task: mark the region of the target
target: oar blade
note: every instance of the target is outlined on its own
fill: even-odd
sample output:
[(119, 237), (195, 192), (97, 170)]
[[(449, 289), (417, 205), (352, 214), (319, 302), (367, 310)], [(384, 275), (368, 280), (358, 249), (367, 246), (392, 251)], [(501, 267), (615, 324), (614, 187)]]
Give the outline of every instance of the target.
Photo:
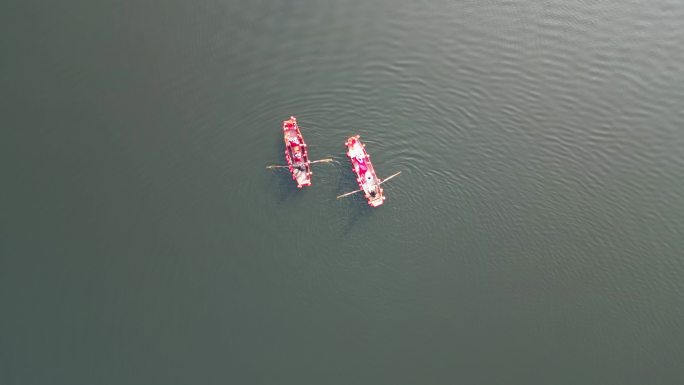
[(332, 162), (335, 160), (332, 158), (324, 158), (326, 159), (322, 159), (309, 162), (310, 164), (321, 163), (327, 163)]
[(393, 178), (401, 174), (401, 171), (398, 172), (382, 180), (380, 183), (381, 184), (388, 181)]
[(364, 190), (360, 189), (358, 190), (357, 190), (350, 192), (337, 196), (337, 200), (338, 199), (357, 193), (362, 191)]

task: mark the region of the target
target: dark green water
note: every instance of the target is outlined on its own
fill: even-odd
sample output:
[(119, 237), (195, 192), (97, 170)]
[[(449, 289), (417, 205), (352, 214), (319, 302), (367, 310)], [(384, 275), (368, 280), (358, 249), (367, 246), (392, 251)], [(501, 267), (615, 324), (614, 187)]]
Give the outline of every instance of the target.
[[(0, 7), (0, 172), (0, 384), (582, 384), (682, 384), (684, 377), (684, 4), (680, 0), (571, 2), (552, 1), (156, 1), (135, 2), (72, 1), (62, 2), (13, 1)], [(314, 166), (314, 186), (299, 192), (285, 172), (264, 170), (267, 164), (282, 162), (281, 120), (296, 114), (313, 158), (334, 156), (340, 164)], [(403, 171), (385, 187), (387, 202), (378, 209), (369, 209), (360, 196), (336, 201), (335, 196), (356, 188), (342, 146), (348, 136), (359, 133), (366, 142), (380, 177)]]

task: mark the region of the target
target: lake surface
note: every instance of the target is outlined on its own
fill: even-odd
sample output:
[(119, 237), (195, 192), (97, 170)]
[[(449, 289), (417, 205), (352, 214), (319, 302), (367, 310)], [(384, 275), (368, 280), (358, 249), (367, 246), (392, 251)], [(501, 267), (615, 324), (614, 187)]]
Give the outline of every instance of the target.
[[(0, 208), (0, 382), (4, 384), (506, 384), (684, 384), (684, 4), (680, 0), (532, 1), (310, 1), (82, 1), (50, 2), (10, 1), (0, 14), (2, 58), (0, 65), (0, 169), (3, 181)], [(370, 209), (360, 195), (337, 201), (334, 197), (357, 187), (344, 153), (346, 137), (361, 134), (380, 177), (403, 172), (385, 185), (386, 203), (378, 209)], [(313, 186), (299, 191), (286, 171), (264, 169), (283, 160), (281, 121), (296, 115), (313, 159), (334, 157), (337, 163), (314, 165)]]

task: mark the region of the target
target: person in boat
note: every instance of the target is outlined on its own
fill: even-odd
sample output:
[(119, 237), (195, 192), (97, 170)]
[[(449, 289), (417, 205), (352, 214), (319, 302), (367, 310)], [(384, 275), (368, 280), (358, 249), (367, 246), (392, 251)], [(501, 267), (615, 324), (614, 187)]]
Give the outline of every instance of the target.
[(298, 151), (299, 147), (296, 147), (297, 152), (294, 153), (295, 162), (294, 162), (293, 166), (297, 169), (301, 171), (305, 171), (305, 164), (304, 164), (301, 152)]
[(359, 154), (356, 158), (358, 167), (358, 171), (360, 174), (364, 174), (366, 173), (368, 169), (364, 158), (360, 155)]
[(378, 193), (378, 188), (379, 186), (374, 182), (376, 182), (370, 172), (367, 172), (365, 176), (366, 176), (366, 183), (371, 184), (371, 186), (369, 189), (369, 193), (372, 198), (375, 198)]

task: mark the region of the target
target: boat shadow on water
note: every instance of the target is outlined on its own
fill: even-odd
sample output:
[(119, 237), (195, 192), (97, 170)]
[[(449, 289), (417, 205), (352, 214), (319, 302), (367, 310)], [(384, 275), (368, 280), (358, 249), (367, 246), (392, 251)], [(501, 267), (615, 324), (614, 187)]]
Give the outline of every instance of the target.
[(343, 232), (344, 236), (348, 236), (354, 228), (358, 225), (360, 220), (366, 217), (373, 214), (373, 209), (366, 204), (365, 200), (359, 199), (357, 201), (348, 203), (354, 207), (349, 208), (348, 216), (343, 226)]
[(278, 202), (282, 203), (296, 198), (298, 194), (300, 197), (304, 191), (309, 187), (298, 188), (287, 169), (281, 169), (272, 171), (271, 183), (274, 187), (272, 188), (277, 191)]
[[(373, 213), (374, 209), (367, 204), (362, 192), (345, 197), (338, 200), (339, 206), (344, 208), (347, 211), (342, 222), (343, 226), (342, 229), (344, 236), (348, 236), (351, 232), (353, 228), (357, 226), (362, 219)], [(340, 192), (349, 191), (353, 191), (359, 187), (354, 184), (355, 182), (352, 177), (343, 176), (338, 179), (337, 187), (336, 191)]]

